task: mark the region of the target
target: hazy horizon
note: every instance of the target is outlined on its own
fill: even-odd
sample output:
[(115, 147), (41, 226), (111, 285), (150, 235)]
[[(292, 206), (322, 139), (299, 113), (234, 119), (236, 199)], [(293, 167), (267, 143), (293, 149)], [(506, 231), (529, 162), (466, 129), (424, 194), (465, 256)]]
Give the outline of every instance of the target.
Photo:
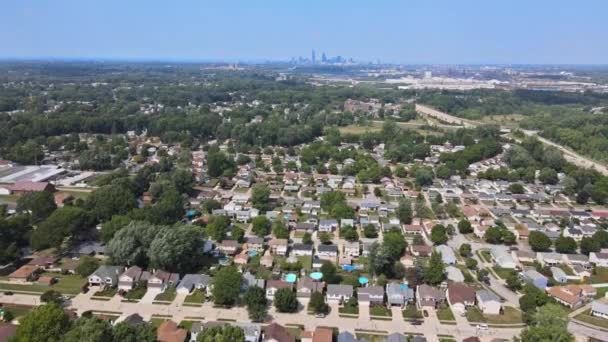
[(49, 2), (26, 0), (4, 5), (0, 15), (0, 60), (90, 60), (200, 62), (237, 62), (286, 61), (294, 57), (310, 58), (311, 50), (316, 50), (318, 60), (324, 51), (329, 56), (351, 57), (358, 61), (380, 61), (385, 63), (463, 65), (605, 65), (608, 61), (608, 44), (600, 44), (608, 34), (604, 14), (608, 12), (608, 3), (598, 0), (576, 2), (539, 0), (531, 3), (522, 0), (500, 3), (475, 0), (460, 2), (444, 0), (426, 1), (326, 2), (314, 1), (295, 3), (274, 0), (257, 3), (240, 0), (213, 2), (186, 0), (172, 6), (160, 1), (136, 1), (124, 2), (113, 0), (92, 4), (74, 0)]

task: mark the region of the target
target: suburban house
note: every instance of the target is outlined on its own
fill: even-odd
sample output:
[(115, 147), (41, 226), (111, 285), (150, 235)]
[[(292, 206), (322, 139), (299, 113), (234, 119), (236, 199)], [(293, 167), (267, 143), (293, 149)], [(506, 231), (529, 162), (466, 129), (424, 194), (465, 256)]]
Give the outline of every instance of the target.
[(162, 322), (157, 330), (157, 340), (161, 342), (172, 342), (185, 341), (186, 337), (187, 337), (188, 331), (184, 329), (178, 327), (177, 323), (171, 320)]
[(502, 307), (500, 299), (497, 295), (490, 291), (483, 289), (485, 290), (480, 290), (476, 292), (477, 305), (481, 311), (485, 314), (495, 315), (499, 315)]
[(360, 246), (358, 241), (352, 242), (348, 242), (348, 241), (343, 244), (344, 251), (344, 255), (353, 257), (357, 257), (360, 256)]
[(16, 283), (25, 283), (33, 281), (37, 279), (39, 270), (39, 266), (29, 265), (24, 265), (19, 268), (10, 274), (9, 275), (9, 281)]
[(423, 284), (417, 286), (416, 294), (417, 304), (419, 308), (428, 307), (435, 307), (439, 304), (445, 302), (445, 293), (444, 291), (428, 285)]
[(252, 251), (256, 251), (261, 254), (264, 250), (264, 239), (259, 237), (248, 237), (247, 240), (247, 250)]
[(287, 288), (292, 290), (294, 284), (279, 280), (269, 280), (266, 285), (266, 295), (267, 299), (272, 300), (274, 299), (274, 296), (278, 290), (283, 288)]
[(165, 291), (168, 287), (177, 285), (180, 279), (180, 275), (176, 273), (172, 273), (160, 270), (157, 270), (148, 280), (147, 284), (148, 290), (157, 290), (161, 292)]
[(580, 306), (584, 303), (584, 299), (579, 292), (577, 293), (566, 287), (557, 286), (553, 286), (547, 290), (547, 294), (554, 299), (559, 303), (567, 307), (572, 309), (576, 308)]
[(603, 267), (608, 267), (608, 253), (602, 252), (594, 253), (596, 252), (592, 252), (590, 253), (589, 254), (589, 262), (594, 265), (596, 266)]
[(329, 328), (319, 327), (317, 327), (313, 333), (312, 342), (332, 342), (333, 336), (333, 330)]
[(297, 296), (301, 298), (310, 298), (314, 292), (318, 292), (322, 293), (325, 287), (325, 283), (323, 282), (315, 281), (308, 277), (303, 277), (298, 281), (297, 286)]
[(369, 286), (357, 289), (357, 294), (359, 303), (378, 304), (384, 304), (384, 289), (380, 286)]
[(554, 266), (562, 263), (563, 259), (561, 254), (557, 253), (546, 253), (540, 252), (538, 253), (537, 254), (537, 259), (540, 264), (544, 266), (548, 265), (549, 266)]
[(530, 269), (518, 274), (520, 277), (524, 282), (533, 284), (535, 286), (540, 289), (544, 291), (547, 286), (548, 280), (545, 276), (533, 269)]
[(136, 266), (132, 266), (119, 276), (118, 281), (118, 289), (128, 291), (132, 289), (136, 286), (139, 281), (146, 281), (150, 278), (150, 273), (146, 271), (143, 271), (140, 267)]
[(321, 232), (331, 232), (339, 227), (338, 221), (335, 219), (321, 219), (319, 223), (318, 230)]
[(280, 256), (284, 256), (287, 254), (288, 246), (288, 240), (286, 239), (271, 239), (268, 244), (273, 254), (279, 255)]
[(592, 302), (590, 314), (593, 316), (598, 317), (605, 319), (608, 319), (608, 300), (605, 298), (601, 298), (603, 299), (596, 300)]
[(332, 260), (332, 261), (336, 259), (338, 255), (338, 247), (335, 245), (330, 244), (330, 245), (321, 244), (317, 246), (317, 256), (322, 259), (327, 260)]
[(490, 251), (491, 256), (494, 262), (498, 267), (506, 269), (514, 269), (517, 267), (517, 263), (513, 258), (511, 254), (506, 248), (501, 248), (497, 246), (493, 246)]
[(207, 275), (203, 274), (186, 274), (179, 283), (177, 287), (177, 293), (187, 294), (191, 293), (193, 290), (197, 289), (201, 290), (208, 289), (211, 284), (211, 277)]
[(354, 290), (352, 285), (343, 285), (329, 284), (327, 287), (326, 298), (328, 302), (332, 302), (343, 303), (349, 300), (354, 294)]
[(422, 233), (422, 226), (420, 225), (408, 224), (410, 225), (405, 225), (403, 226), (403, 230), (405, 234), (417, 235), (421, 235)]
[(426, 257), (430, 255), (432, 251), (432, 247), (427, 245), (412, 245), (410, 248), (412, 255), (417, 256)]
[(295, 339), (289, 332), (286, 328), (276, 323), (273, 323), (263, 328), (263, 333), (262, 342), (295, 342)]
[(403, 284), (392, 283), (386, 284), (387, 301), (389, 305), (393, 305), (404, 306), (408, 303), (414, 300), (414, 290)]
[(113, 287), (117, 285), (118, 281), (118, 276), (122, 273), (123, 267), (121, 266), (116, 266), (102, 265), (88, 277), (88, 282), (90, 286)]
[(465, 278), (464, 279), (464, 275), (460, 269), (456, 267), (450, 265), (445, 268), (446, 273), (447, 275), (447, 279), (453, 282), (464, 282)]
[(28, 262), (27, 265), (30, 265), (38, 267), (39, 269), (46, 270), (56, 270), (58, 265), (58, 260), (60, 259), (56, 256), (51, 255), (47, 256), (43, 256), (37, 257)]
[(454, 310), (462, 315), (466, 312), (466, 307), (475, 306), (476, 294), (474, 289), (462, 283), (452, 283), (448, 285), (447, 294), (447, 298), (453, 310)]
[(255, 286), (262, 288), (260, 289), (265, 289), (265, 280), (260, 278), (256, 278), (254, 275), (249, 272), (245, 272), (247, 273), (244, 273), (243, 278), (242, 290), (245, 291), (250, 287)]
[(301, 244), (297, 243), (295, 244), (294, 244), (292, 248), (291, 255), (296, 256), (312, 256), (313, 254), (313, 245)]
[(235, 240), (224, 240), (219, 244), (218, 248), (220, 251), (226, 255), (235, 255), (237, 252), (239, 248), (240, 244)]

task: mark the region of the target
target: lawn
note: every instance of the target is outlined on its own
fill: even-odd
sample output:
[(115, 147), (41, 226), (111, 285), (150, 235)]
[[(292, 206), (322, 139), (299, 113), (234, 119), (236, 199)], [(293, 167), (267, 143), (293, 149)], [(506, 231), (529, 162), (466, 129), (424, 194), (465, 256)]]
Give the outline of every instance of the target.
[(0, 283), (0, 290), (6, 290), (18, 292), (20, 291), (25, 292), (30, 292), (43, 293), (50, 289), (58, 291), (66, 295), (75, 295), (81, 292), (82, 288), (86, 281), (86, 279), (77, 275), (63, 275), (56, 273), (44, 273), (41, 275), (56, 277), (59, 281), (51, 286), (32, 284), (33, 285), (25, 284), (18, 284)]
[(603, 298), (608, 291), (608, 287), (603, 287), (601, 288), (596, 288), (596, 291), (597, 293), (595, 298), (598, 299)]
[(487, 250), (480, 250), (482, 251), (478, 251), (478, 254), (482, 260), (482, 261), (487, 262), (491, 262), (492, 259), (491, 256), (490, 252)]
[(495, 324), (517, 324), (522, 323), (522, 312), (515, 308), (506, 306), (503, 309), (503, 314), (497, 315), (490, 315), (484, 314), (476, 307), (471, 307), (467, 309), (466, 317), (469, 322), (477, 322)]
[(150, 323), (154, 328), (158, 328), (162, 323), (168, 320), (169, 319), (163, 318), (151, 318)]
[(193, 323), (197, 322), (196, 321), (188, 320), (184, 320), (180, 322), (178, 326), (181, 328), (185, 329), (189, 331), (191, 331)]
[(511, 269), (502, 268), (495, 266), (491, 268), (493, 269), (493, 270), (496, 274), (499, 277), (503, 279), (507, 279), (507, 277), (511, 275), (511, 274), (515, 272)]
[(455, 318), (453, 313), (451, 309), (448, 305), (442, 305), (436, 309), (436, 312), (437, 316), (440, 321), (455, 321)]
[(574, 317), (577, 319), (586, 323), (600, 327), (608, 329), (608, 320), (596, 317), (590, 315), (590, 310), (586, 310), (586, 311)]
[(422, 312), (417, 308), (415, 304), (408, 304), (405, 310), (403, 310), (403, 318), (407, 320), (413, 320), (422, 319), (423, 317)]
[(103, 290), (95, 292), (93, 295), (93, 297), (112, 297), (117, 293), (117, 289), (115, 288), (107, 287), (103, 289)]
[(175, 299), (176, 295), (176, 289), (173, 287), (168, 287), (164, 292), (160, 293), (155, 297), (154, 301), (162, 301), (171, 302)]
[(608, 282), (608, 268), (602, 267), (596, 267), (594, 272), (595, 273), (591, 275), (591, 283), (604, 283)]
[(356, 333), (355, 335), (357, 339), (364, 339), (365, 341), (372, 342), (382, 342), (386, 341), (386, 335), (380, 335), (365, 333)]
[(205, 300), (205, 294), (202, 290), (198, 289), (195, 289), (192, 293), (185, 298), (184, 303), (198, 304), (202, 304)]
[(303, 268), (304, 269), (309, 272), (311, 271), (312, 267), (312, 256), (298, 256), (297, 258), (300, 262)]
[(124, 297), (127, 299), (132, 300), (138, 300), (142, 298), (145, 294), (147, 290), (148, 289), (144, 286), (140, 286), (132, 289), (128, 291)]
[(371, 305), (369, 311), (370, 309), (370, 316), (390, 317), (392, 317), (392, 313), (389, 309), (382, 305)]
[(2, 308), (6, 311), (11, 313), (14, 319), (16, 319), (25, 316), (26, 314), (34, 309), (34, 307), (30, 306), (19, 305), (13, 304), (2, 304)]
[(347, 305), (343, 307), (340, 307), (339, 309), (339, 313), (341, 314), (358, 315), (359, 313), (359, 307), (357, 306), (353, 306)]

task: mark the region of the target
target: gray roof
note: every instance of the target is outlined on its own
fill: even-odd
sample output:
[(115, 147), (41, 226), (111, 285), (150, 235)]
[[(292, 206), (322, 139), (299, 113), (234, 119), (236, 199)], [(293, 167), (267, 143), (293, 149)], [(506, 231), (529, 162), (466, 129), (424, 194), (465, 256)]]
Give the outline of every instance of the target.
[(294, 244), (292, 248), (294, 250), (307, 251), (311, 251), (313, 250), (313, 246), (312, 245), (304, 244), (296, 243), (298, 244)]
[(405, 342), (407, 341), (404, 335), (403, 335), (399, 333), (393, 333), (389, 335), (388, 335), (386, 339), (386, 342)]
[(591, 310), (597, 312), (602, 313), (608, 315), (608, 303), (604, 300), (596, 300), (592, 302)]
[(476, 292), (476, 296), (480, 301), (485, 302), (493, 301), (500, 302), (500, 298), (494, 293), (488, 290), (483, 289)]
[(365, 294), (371, 295), (374, 296), (383, 296), (384, 294), (384, 289), (380, 286), (367, 286), (369, 287), (359, 288), (357, 291), (358, 295)]
[(335, 295), (352, 296), (354, 291), (353, 286), (349, 285), (341, 285), (331, 284), (327, 286), (327, 294), (330, 295)]
[(317, 251), (320, 252), (333, 252), (337, 253), (338, 251), (338, 247), (335, 245), (329, 245), (321, 244), (317, 246)]
[(185, 274), (178, 286), (178, 288), (180, 288), (184, 287), (190, 289), (194, 287), (201, 286), (205, 287), (209, 285), (211, 282), (211, 277), (207, 275), (201, 274)]
[(101, 278), (108, 278), (106, 277), (117, 279), (118, 275), (122, 273), (123, 267), (121, 266), (116, 266), (102, 265), (95, 271), (90, 275), (95, 275)]

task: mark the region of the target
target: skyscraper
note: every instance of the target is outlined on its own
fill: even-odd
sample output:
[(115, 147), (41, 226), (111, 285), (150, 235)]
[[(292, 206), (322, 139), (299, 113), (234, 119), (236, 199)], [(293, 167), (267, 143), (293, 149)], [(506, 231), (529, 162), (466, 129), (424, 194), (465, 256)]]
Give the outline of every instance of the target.
[(314, 48), (312, 51), (312, 56), (311, 61), (312, 59), (312, 64), (316, 64), (316, 54)]
[(323, 52), (322, 55), (322, 62), (325, 63), (327, 62), (327, 58), (325, 52)]

